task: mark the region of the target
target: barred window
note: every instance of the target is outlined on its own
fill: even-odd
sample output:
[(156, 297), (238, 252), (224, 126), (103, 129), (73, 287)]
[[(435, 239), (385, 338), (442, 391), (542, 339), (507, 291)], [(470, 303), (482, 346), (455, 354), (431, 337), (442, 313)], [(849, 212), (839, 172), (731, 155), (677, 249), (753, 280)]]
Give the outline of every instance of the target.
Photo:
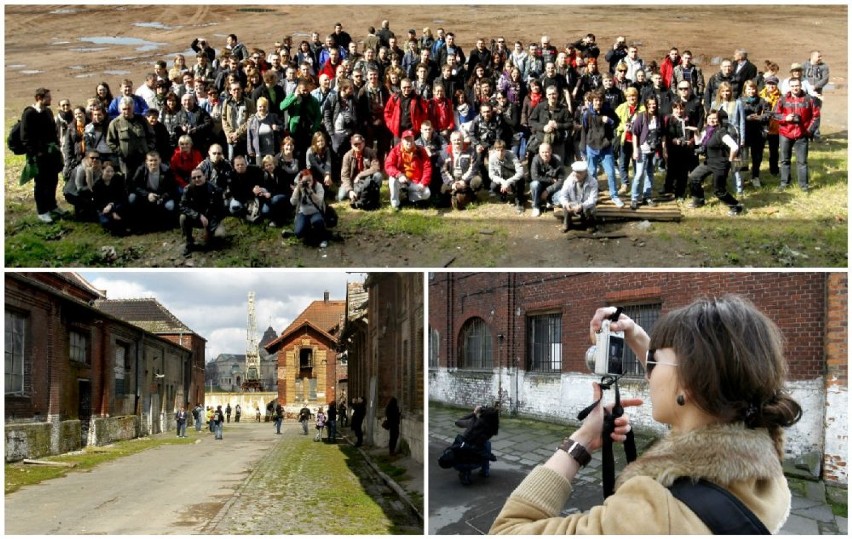
[(488, 369), (492, 368), (492, 348), (490, 331), (482, 318), (475, 317), (467, 321), (462, 328), (460, 343), (461, 347), (460, 356), (460, 367), (468, 369)]
[[(661, 311), (661, 303), (625, 306), (623, 312), (642, 327), (649, 335), (660, 315)], [(643, 368), (630, 347), (625, 346), (624, 361), (624, 374), (627, 376), (633, 376), (644, 377), (644, 372)]]
[(561, 373), (562, 363), (562, 316), (559, 312), (550, 314), (538, 315), (528, 317), (528, 371)]
[(436, 329), (430, 328), (429, 358), (429, 368), (437, 368), (439, 365), (439, 345), (440, 337), (439, 333)]
[(25, 317), (17, 313), (6, 311), (5, 316), (5, 394), (24, 394), (24, 389), (25, 329)]
[(69, 358), (74, 361), (88, 364), (88, 337), (83, 333), (78, 331), (72, 330), (69, 333), (69, 342), (70, 346), (69, 353)]
[(313, 350), (310, 348), (301, 348), (300, 351), (300, 369), (311, 369), (313, 366)]

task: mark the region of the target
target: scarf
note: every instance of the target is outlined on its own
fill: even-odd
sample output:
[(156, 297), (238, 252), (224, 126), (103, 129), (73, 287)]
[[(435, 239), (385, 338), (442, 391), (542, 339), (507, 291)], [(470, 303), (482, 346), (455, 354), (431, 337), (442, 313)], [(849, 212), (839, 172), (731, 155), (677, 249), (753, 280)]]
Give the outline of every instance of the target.
[(543, 95), (540, 91), (539, 93), (531, 93), (529, 94), (530, 98), (530, 102), (531, 108), (534, 108), (541, 102)]

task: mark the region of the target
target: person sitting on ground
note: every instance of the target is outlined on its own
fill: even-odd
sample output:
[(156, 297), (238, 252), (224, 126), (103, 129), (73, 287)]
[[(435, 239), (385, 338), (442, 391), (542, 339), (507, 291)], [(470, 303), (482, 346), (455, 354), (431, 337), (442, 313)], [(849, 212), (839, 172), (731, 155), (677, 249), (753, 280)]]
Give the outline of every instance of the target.
[(249, 165), (246, 157), (242, 155), (233, 158), (233, 172), (230, 177), (230, 181), (225, 195), (228, 200), (229, 215), (243, 217), (250, 222), (256, 222), (260, 217), (261, 206), (253, 191), (263, 183), (263, 175), (260, 169), (253, 165)]
[(261, 217), (269, 220), (269, 226), (273, 228), (279, 227), (292, 218), (292, 207), (289, 202), (292, 191), (292, 186), (283, 169), (278, 167), (274, 156), (266, 155), (262, 161), (262, 167), (263, 175), (262, 184), (254, 187), (253, 192), (260, 202)]
[(199, 166), (205, 174), (207, 181), (215, 185), (223, 194), (222, 206), (226, 213), (229, 211), (229, 207), (224, 198), (226, 191), (230, 185), (233, 169), (230, 163), (225, 159), (223, 147), (218, 144), (212, 144), (208, 151), (208, 156)]
[(462, 134), (456, 130), (450, 137), (450, 144), (443, 153), (442, 158), (441, 173), (443, 182), (441, 188), (441, 194), (444, 199), (449, 198), (453, 209), (462, 211), (467, 205), (476, 200), (476, 193), (482, 186), (482, 179), (479, 175), (479, 161), (478, 154), (470, 147), (465, 148)]
[[(727, 295), (717, 299), (700, 299), (680, 309), (673, 309), (655, 323), (650, 337), (636, 322), (622, 313), (609, 330), (624, 332), (624, 340), (644, 366), (650, 389), (653, 419), (670, 427), (665, 437), (624, 468), (616, 482), (614, 494), (589, 511), (564, 517), (560, 513), (571, 495), (573, 478), (603, 444), (604, 404), (599, 401), (577, 431), (570, 435), (544, 465), (536, 467), (513, 492), (490, 528), (491, 534), (627, 534), (710, 534), (714, 531), (677, 493), (689, 488), (688, 498), (703, 500), (695, 507), (723, 504), (704, 501), (715, 497), (711, 489), (724, 489), (740, 503), (740, 511), (714, 511), (718, 519), (729, 525), (750, 515), (765, 528), (764, 533), (778, 533), (790, 514), (791, 494), (783, 469), (784, 430), (802, 418), (802, 408), (784, 389), (788, 369), (781, 330), (749, 301), (739, 296)], [(605, 317), (614, 316), (615, 306), (597, 309), (588, 329), (593, 343)], [(616, 418), (612, 441), (624, 441), (631, 428), (627, 416)], [(640, 399), (621, 399), (622, 407), (639, 406)], [(600, 385), (594, 384), (594, 399), (601, 398)]]
[(112, 235), (121, 236), (125, 235), (129, 229), (126, 217), (127, 195), (124, 176), (116, 171), (116, 167), (111, 161), (103, 161), (101, 167), (101, 175), (99, 180), (95, 181), (92, 189), (95, 209), (101, 226)]
[(95, 151), (88, 151), (80, 164), (74, 168), (73, 174), (69, 173), (63, 191), (64, 197), (74, 208), (75, 219), (82, 221), (97, 221), (97, 208), (95, 204), (93, 188), (96, 182), (100, 180), (102, 173), (100, 155)]
[(429, 157), (425, 150), (414, 143), (415, 133), (411, 130), (407, 130), (402, 133), (402, 139), (400, 143), (392, 148), (385, 160), (385, 168), (388, 178), (391, 204), (393, 209), (398, 212), (401, 208), (402, 197), (407, 196), (408, 202), (415, 203), (429, 199), (431, 195), (429, 184), (432, 175), (431, 164)]
[(201, 152), (193, 146), (192, 138), (188, 135), (182, 135), (178, 140), (178, 147), (172, 156), (170, 163), (170, 168), (174, 176), (180, 195), (184, 190), (190, 182), (190, 174), (203, 160)]
[(597, 231), (596, 218), (596, 207), (598, 195), (598, 183), (588, 173), (587, 164), (583, 161), (576, 161), (571, 166), (572, 171), (567, 177), (560, 190), (554, 197), (554, 204), (561, 205), (563, 209), (563, 233), (573, 229), (573, 217), (579, 217), (581, 224), (589, 227), (593, 233)]
[(374, 150), (366, 146), (364, 137), (356, 132), (350, 139), (351, 149), (343, 156), (341, 172), (341, 193), (344, 199), (348, 199), (352, 208), (368, 210), (378, 209), (381, 183), (383, 178), (379, 161)]
[(177, 222), (177, 205), (175, 199), (177, 195), (177, 189), (172, 173), (162, 161), (158, 152), (152, 150), (146, 154), (145, 164), (139, 167), (130, 183), (128, 201), (134, 224), (137, 230), (162, 229), (168, 229), (174, 227)]
[(221, 223), (222, 199), (221, 190), (213, 184), (207, 181), (207, 176), (201, 168), (196, 168), (191, 172), (189, 184), (181, 197), (180, 206), (180, 227), (186, 243), (183, 248), (183, 256), (189, 256), (194, 248), (193, 228), (202, 228), (205, 246), (210, 247), (211, 238), (224, 238), (227, 234)]
[(565, 172), (561, 159), (553, 154), (551, 144), (543, 143), (539, 146), (537, 155), (533, 158), (530, 167), (530, 188), (532, 203), (532, 217), (538, 217), (541, 213), (541, 205), (548, 202), (551, 197), (561, 189), (565, 176)]
[(432, 167), (432, 176), (429, 187), (434, 199), (440, 194), (442, 182), (440, 167), (440, 160), (445, 143), (441, 136), (437, 134), (433, 128), (431, 121), (427, 120), (422, 123), (420, 136), (415, 140), (415, 144), (425, 149), (430, 159)]
[(524, 209), (523, 193), (524, 189), (524, 170), (523, 165), (517, 156), (506, 148), (506, 142), (499, 140), (493, 144), (489, 157), (489, 174), (491, 182), (490, 190), (491, 196), (499, 196), (502, 201), (514, 199), (517, 214), (523, 213)]
[(324, 217), (325, 208), (324, 191), (322, 184), (316, 181), (310, 171), (306, 169), (301, 171), (290, 200), (291, 205), (297, 208), (294, 225), (294, 233), (297, 238), (302, 240), (307, 245), (318, 245), (322, 250), (328, 246), (328, 234)]

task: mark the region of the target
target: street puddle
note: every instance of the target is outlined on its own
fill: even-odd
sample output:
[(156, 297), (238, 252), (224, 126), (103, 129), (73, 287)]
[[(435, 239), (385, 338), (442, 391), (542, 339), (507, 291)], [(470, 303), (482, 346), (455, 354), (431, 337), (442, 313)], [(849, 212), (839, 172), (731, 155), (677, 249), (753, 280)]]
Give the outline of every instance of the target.
[(142, 22), (138, 23), (134, 23), (133, 26), (147, 28), (159, 29), (164, 30), (170, 30), (180, 28), (180, 26), (169, 26), (165, 24), (158, 22)]
[(79, 41), (90, 43), (97, 45), (107, 45), (130, 46), (136, 47), (135, 51), (142, 52), (150, 52), (166, 45), (167, 44), (154, 42), (138, 38), (129, 37), (107, 36), (93, 36), (91, 37), (80, 37)]

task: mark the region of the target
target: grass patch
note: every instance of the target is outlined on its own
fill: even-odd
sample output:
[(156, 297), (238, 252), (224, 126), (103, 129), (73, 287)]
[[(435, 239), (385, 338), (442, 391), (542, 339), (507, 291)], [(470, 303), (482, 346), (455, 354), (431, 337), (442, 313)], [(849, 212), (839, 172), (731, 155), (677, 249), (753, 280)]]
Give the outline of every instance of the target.
[(70, 468), (14, 463), (4, 465), (5, 481), (4, 488), (7, 495), (16, 491), (23, 486), (34, 485), (46, 480), (64, 476), (69, 473), (91, 469), (102, 463), (107, 462), (164, 445), (187, 444), (195, 443), (191, 438), (177, 438), (163, 435), (153, 438), (144, 438), (122, 441), (106, 446), (88, 447), (79, 452), (39, 459), (53, 462), (74, 463), (76, 467)]

